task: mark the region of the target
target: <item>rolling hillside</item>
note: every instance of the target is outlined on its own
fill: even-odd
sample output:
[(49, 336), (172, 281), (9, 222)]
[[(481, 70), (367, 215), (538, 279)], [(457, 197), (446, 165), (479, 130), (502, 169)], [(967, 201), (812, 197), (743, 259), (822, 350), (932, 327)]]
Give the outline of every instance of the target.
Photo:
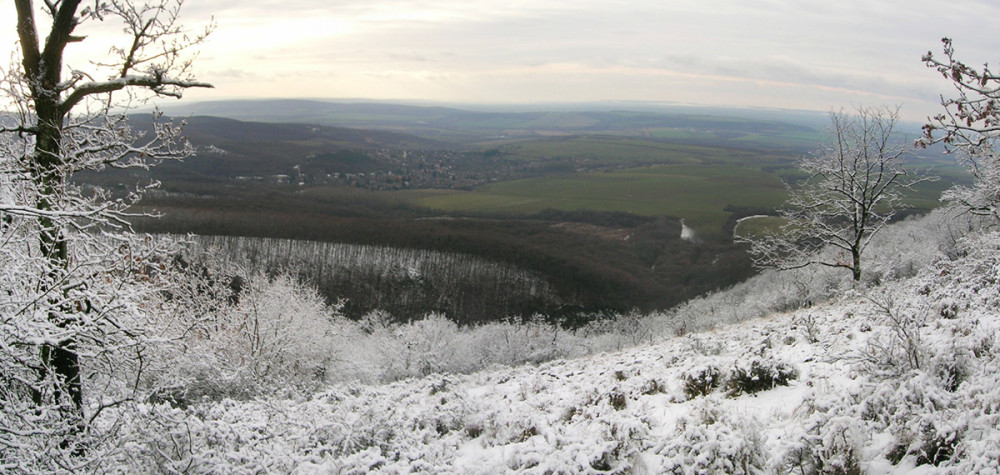
[[(203, 401), (184, 407), (150, 405), (121, 426), (121, 436), (141, 443), (125, 446), (117, 460), (123, 470), (143, 466), (192, 471), (334, 473), (495, 473), (511, 471), (526, 473), (994, 473), (1000, 470), (1000, 409), (997, 301), (997, 233), (967, 235), (947, 257), (933, 250), (949, 251), (946, 237), (925, 238), (955, 223), (938, 221), (937, 229), (918, 224), (892, 230), (887, 246), (903, 246), (909, 238), (921, 240), (901, 255), (886, 246), (884, 263), (899, 270), (907, 267), (899, 259), (924, 263), (908, 276), (841, 292), (828, 302), (754, 318), (753, 302), (788, 295), (768, 294), (745, 294), (736, 289), (716, 294), (711, 315), (695, 302), (674, 314), (646, 317), (647, 327), (620, 326), (620, 337), (640, 337), (638, 347), (514, 368), (489, 369), (466, 375), (435, 373), (384, 384), (336, 384), (305, 398)], [(460, 330), (429, 319), (419, 332), (405, 333), (406, 349), (393, 343), (392, 336), (403, 329), (375, 330), (355, 348), (345, 339), (344, 355), (372, 352), (434, 368), (447, 368), (448, 361), (465, 362), (475, 349), (459, 340)], [(684, 317), (705, 326), (724, 323), (730, 313), (737, 323), (684, 334)], [(492, 337), (480, 349), (504, 344)], [(519, 345), (521, 354), (545, 349)], [(540, 336), (555, 346), (559, 334)], [(518, 345), (516, 326), (507, 343)], [(164, 421), (152, 428), (144, 424), (146, 419)], [(664, 326), (650, 334), (641, 330)], [(170, 450), (147, 450), (148, 445)], [(342, 329), (334, 337), (347, 338)]]

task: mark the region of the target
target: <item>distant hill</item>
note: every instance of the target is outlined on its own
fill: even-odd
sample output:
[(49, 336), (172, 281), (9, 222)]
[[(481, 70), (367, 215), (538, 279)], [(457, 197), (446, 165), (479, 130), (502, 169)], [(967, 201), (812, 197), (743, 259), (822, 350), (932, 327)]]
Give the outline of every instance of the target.
[(188, 126), (185, 133), (191, 141), (215, 144), (257, 142), (306, 142), (358, 149), (391, 148), (440, 148), (445, 145), (435, 141), (410, 135), (388, 131), (366, 130), (355, 128), (333, 127), (310, 123), (292, 122), (286, 123), (256, 122), (219, 117), (201, 116), (194, 116), (186, 119)]
[[(225, 181), (240, 177), (255, 177), (293, 174), (295, 166), (312, 167), (312, 172), (330, 173), (335, 172), (364, 173), (376, 168), (375, 160), (369, 155), (378, 150), (441, 149), (445, 145), (436, 141), (411, 135), (388, 131), (354, 129), (308, 124), (251, 122), (217, 117), (193, 116), (186, 119), (185, 134), (198, 151), (198, 155), (183, 162), (165, 162), (153, 168), (150, 172), (153, 178), (167, 182), (179, 180), (190, 181)], [(133, 174), (146, 172), (108, 170), (93, 176), (86, 176), (87, 180), (109, 183), (119, 183), (123, 173)], [(150, 129), (150, 120), (148, 115), (135, 115), (130, 118), (133, 126), (139, 129)]]
[[(172, 117), (187, 117), (186, 135), (198, 151), (198, 155), (182, 163), (166, 162), (149, 171), (114, 172), (80, 178), (107, 185), (132, 181), (122, 175), (133, 175), (141, 181), (150, 178), (166, 182), (203, 182), (260, 181), (274, 183), (302, 178), (315, 185), (328, 183), (345, 173), (367, 177), (349, 180), (366, 187), (396, 187), (392, 176), (383, 176), (373, 183), (372, 172), (408, 172), (402, 168), (421, 166), (428, 170), (401, 186), (441, 186), (439, 171), (454, 177), (455, 183), (480, 183), (486, 175), (496, 178), (522, 177), (524, 172), (517, 172), (489, 160), (453, 162), (463, 155), (436, 156), (418, 165), (411, 151), (451, 151), (482, 156), (489, 151), (498, 156), (498, 150), (524, 150), (528, 141), (558, 156), (577, 153), (560, 143), (553, 152), (551, 141), (571, 136), (616, 137), (648, 143), (656, 142), (797, 154), (814, 148), (820, 131), (809, 126), (778, 121), (732, 116), (697, 114), (694, 108), (682, 109), (683, 113), (668, 113), (661, 110), (591, 110), (574, 108), (489, 111), (382, 103), (341, 103), (307, 100), (250, 100), (203, 102), (167, 110)], [(137, 114), (131, 119), (137, 128), (149, 128), (149, 115)], [(599, 151), (604, 158), (622, 156), (622, 151), (618, 149)], [(528, 156), (528, 161), (537, 161), (539, 157)], [(411, 152), (409, 160), (403, 150)]]
[(786, 144), (790, 139), (814, 144), (826, 119), (824, 114), (814, 112), (684, 107), (659, 107), (629, 103), (606, 103), (571, 107), (554, 105), (550, 108), (490, 109), (481, 108), (474, 110), (435, 106), (421, 106), (387, 103), (335, 102), (295, 99), (270, 99), (266, 100), (240, 100), (204, 102), (166, 108), (173, 115), (208, 115), (250, 121), (323, 124), (322, 125), (399, 131), (453, 143), (471, 143), (513, 137), (527, 137), (557, 133), (592, 133), (643, 134), (675, 140), (687, 138), (702, 140), (707, 132), (717, 140), (772, 138), (775, 144)]

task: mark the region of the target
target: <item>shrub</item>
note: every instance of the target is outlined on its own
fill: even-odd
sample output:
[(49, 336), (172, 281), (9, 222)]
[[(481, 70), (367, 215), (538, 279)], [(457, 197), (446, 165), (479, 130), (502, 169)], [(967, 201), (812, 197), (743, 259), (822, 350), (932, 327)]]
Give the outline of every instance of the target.
[(858, 475), (862, 473), (859, 455), (861, 444), (864, 439), (864, 431), (854, 419), (845, 421), (844, 419), (832, 421), (821, 429), (821, 439), (813, 451), (815, 456), (816, 466), (820, 473), (852, 475)]
[(646, 395), (651, 395), (665, 392), (665, 388), (662, 382), (658, 380), (654, 379), (649, 379), (641, 388), (641, 394)]
[(925, 365), (928, 351), (923, 338), (924, 328), (926, 324), (926, 311), (916, 306), (911, 302), (899, 301), (896, 288), (882, 288), (866, 297), (876, 311), (876, 321), (885, 329), (869, 332), (863, 357), (872, 371), (898, 376), (907, 371), (920, 369)]
[(202, 400), (247, 399), (263, 394), (306, 394), (328, 382), (328, 368), (338, 352), (337, 335), (343, 327), (351, 325), (340, 316), (339, 307), (327, 305), (315, 291), (287, 275), (269, 276), (256, 272), (243, 278), (242, 290), (237, 295), (219, 287), (224, 271), (207, 264), (202, 271), (178, 274), (170, 293), (161, 295), (150, 304), (159, 306), (160, 315), (147, 321), (148, 329), (160, 338), (161, 344), (149, 349), (144, 355), (144, 366), (136, 373), (141, 388), (148, 390), (150, 402), (167, 402), (179, 408)]
[(953, 351), (950, 357), (940, 357), (935, 361), (934, 368), (934, 373), (940, 381), (943, 388), (950, 392), (955, 392), (966, 378), (969, 371), (966, 366), (966, 360), (959, 354)]
[(789, 382), (797, 378), (797, 371), (786, 363), (770, 360), (754, 359), (748, 367), (738, 366), (731, 371), (726, 381), (726, 390), (729, 395), (734, 397), (743, 394), (752, 394), (779, 386), (787, 386)]
[(803, 317), (796, 318), (794, 323), (796, 327), (802, 330), (808, 342), (814, 344), (819, 341), (819, 324), (818, 319), (811, 313)]
[(960, 433), (956, 430), (941, 430), (930, 424), (925, 424), (922, 431), (921, 444), (917, 449), (911, 452), (916, 458), (916, 465), (926, 465), (930, 464), (936, 466), (951, 459), (954, 454), (957, 445), (960, 439)]
[(619, 391), (615, 391), (609, 394), (609, 402), (612, 407), (616, 410), (624, 410), (627, 404), (627, 399), (626, 395)]
[(694, 409), (689, 419), (680, 419), (675, 436), (654, 450), (664, 458), (663, 465), (656, 470), (659, 473), (765, 473), (767, 462), (764, 439), (762, 435), (759, 421), (752, 418), (737, 418), (726, 414), (717, 408), (718, 402), (706, 398), (703, 405)]
[(893, 465), (898, 465), (906, 455), (908, 447), (907, 443), (898, 443), (891, 448), (885, 455), (886, 459)]
[(723, 379), (721, 370), (715, 366), (709, 365), (709, 366), (698, 368), (690, 371), (683, 376), (683, 389), (686, 396), (690, 399), (700, 396), (706, 396), (721, 385)]

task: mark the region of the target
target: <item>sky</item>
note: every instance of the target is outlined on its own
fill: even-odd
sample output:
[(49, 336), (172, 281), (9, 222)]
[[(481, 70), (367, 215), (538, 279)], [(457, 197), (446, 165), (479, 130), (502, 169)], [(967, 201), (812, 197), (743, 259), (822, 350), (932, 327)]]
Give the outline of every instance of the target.
[[(343, 98), (493, 104), (568, 103), (599, 101), (647, 101), (828, 111), (858, 105), (901, 105), (904, 118), (919, 121), (940, 110), (939, 95), (950, 95), (949, 82), (923, 64), (920, 57), (930, 50), (940, 54), (942, 37), (953, 37), (958, 58), (977, 66), (1000, 56), (996, 24), (1000, 17), (1000, 2), (989, 0), (916, 0), (894, 1), (852, 0), (448, 0), (187, 0), (181, 15), (193, 31), (214, 20), (218, 28), (201, 47), (195, 68), (198, 78), (215, 84), (215, 89), (187, 91), (186, 101), (243, 98)], [(116, 25), (86, 24), (88, 40), (71, 46), (80, 59), (99, 56), (118, 35)], [(13, 5), (3, 7), (0, 41), (15, 49)]]

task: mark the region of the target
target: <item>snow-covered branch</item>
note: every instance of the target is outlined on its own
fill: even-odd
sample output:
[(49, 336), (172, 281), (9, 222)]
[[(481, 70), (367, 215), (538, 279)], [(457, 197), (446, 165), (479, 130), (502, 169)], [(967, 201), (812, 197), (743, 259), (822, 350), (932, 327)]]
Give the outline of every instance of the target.
[[(903, 169), (902, 164), (905, 154), (901, 144), (894, 136), (899, 108), (869, 108), (859, 107), (854, 115), (838, 112), (832, 112), (829, 144), (817, 154), (804, 157), (800, 162), (800, 168), (810, 176), (799, 188), (789, 190), (789, 198), (780, 213), (785, 223), (779, 230), (759, 236), (742, 236), (743, 240), (749, 243), (757, 266), (791, 269), (813, 264), (850, 269), (855, 280), (860, 280), (862, 255), (874, 236), (886, 225), (901, 204), (901, 191), (934, 178), (917, 176)], [(826, 248), (840, 251), (829, 255), (822, 253)]]
[(936, 70), (953, 85), (958, 96), (951, 98), (940, 97), (944, 111), (930, 118), (928, 123), (923, 126), (923, 136), (916, 144), (923, 147), (936, 143), (943, 143), (949, 152), (958, 153), (960, 162), (966, 165), (975, 180), (973, 186), (957, 186), (947, 191), (943, 198), (962, 205), (971, 213), (1000, 219), (1000, 157), (996, 152), (997, 141), (1000, 137), (1000, 75), (992, 71), (988, 63), (979, 68), (971, 67), (956, 58), (951, 38), (943, 38), (944, 59), (939, 59), (929, 52), (922, 58), (926, 65)]
[[(165, 77), (149, 76), (127, 76), (107, 81), (85, 83), (75, 88), (62, 103), (61, 107), (64, 113), (68, 113), (85, 98), (90, 95), (110, 93), (121, 90), (129, 86), (142, 87), (149, 89), (158, 95), (170, 96), (178, 98), (182, 96), (181, 90), (194, 87), (207, 88), (213, 87), (210, 83), (188, 80), (178, 80)], [(168, 86), (176, 87), (178, 89), (169, 89)]]
[[(20, 54), (0, 79), (0, 88), (12, 113), (0, 119), (0, 289), (0, 430), (0, 472), (10, 468), (11, 460), (34, 460), (26, 472), (90, 472), (103, 454), (87, 455), (94, 433), (85, 426), (103, 410), (135, 401), (136, 390), (123, 389), (120, 382), (131, 370), (149, 339), (144, 326), (149, 310), (142, 303), (159, 289), (159, 276), (169, 269), (155, 266), (160, 248), (132, 234), (128, 211), (145, 189), (141, 186), (117, 195), (102, 189), (78, 186), (72, 179), (76, 172), (118, 168), (147, 168), (161, 160), (182, 159), (193, 154), (193, 148), (181, 137), (182, 128), (154, 114), (150, 130), (134, 131), (121, 108), (128, 110), (129, 102), (114, 102), (114, 92), (127, 91), (129, 101), (154, 95), (179, 97), (185, 88), (211, 86), (192, 77), (189, 48), (202, 42), (210, 30), (191, 36), (177, 22), (182, 0), (113, 0), (85, 3), (81, 0), (44, 0), (36, 12), (50, 21), (35, 23), (36, 8), (30, 0), (16, 0)], [(90, 21), (116, 21), (124, 23), (123, 47), (112, 48), (112, 53), (125, 51), (119, 64), (90, 63), (93, 70), (63, 70), (65, 46), (86, 39), (75, 30)], [(141, 253), (132, 251), (144, 247), (152, 249)], [(40, 36), (38, 26), (49, 28)]]

